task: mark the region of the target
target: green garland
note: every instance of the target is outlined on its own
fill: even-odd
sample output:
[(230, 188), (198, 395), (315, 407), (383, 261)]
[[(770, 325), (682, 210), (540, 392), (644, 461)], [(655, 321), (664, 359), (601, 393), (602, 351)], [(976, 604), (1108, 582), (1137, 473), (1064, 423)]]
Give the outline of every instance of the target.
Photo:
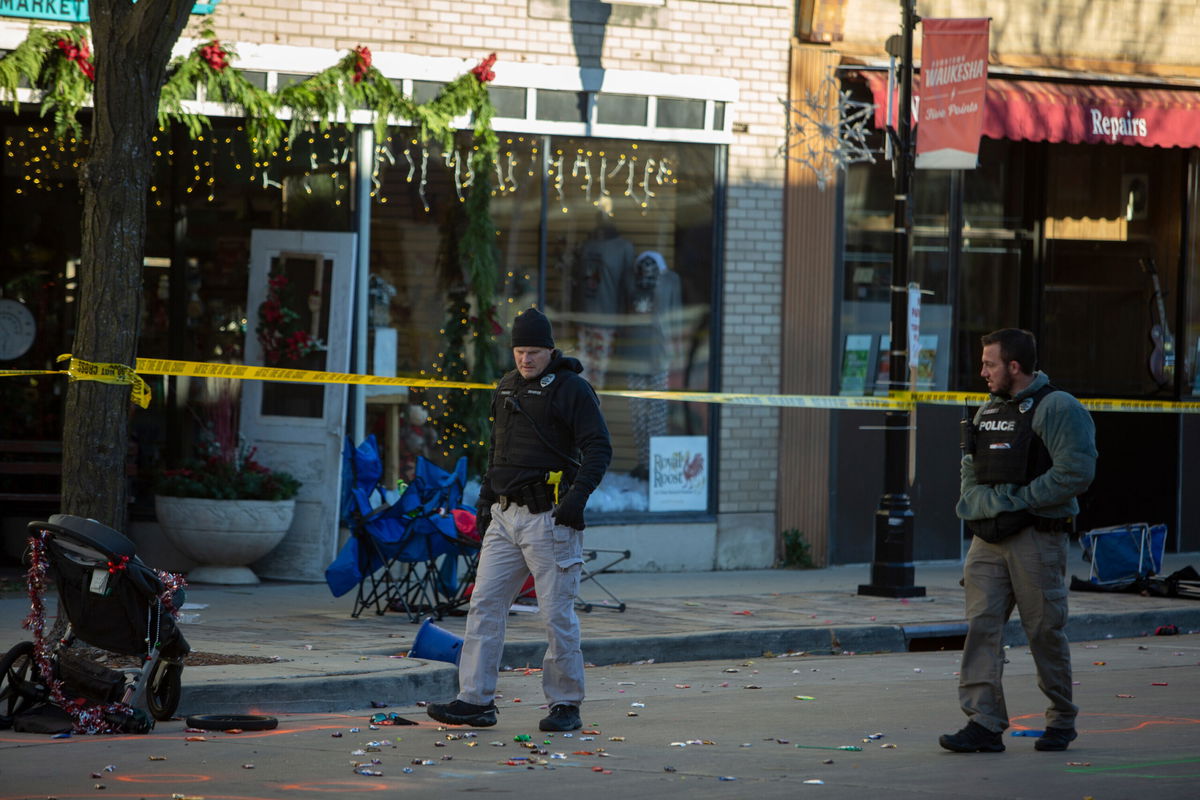
[[(443, 333), (446, 340), (437, 372), (448, 381), (466, 376), (470, 348), (473, 380), (490, 383), (500, 376), (499, 358), (494, 339), (498, 326), (495, 304), (498, 275), (495, 225), (490, 215), (491, 177), (500, 147), (492, 123), (495, 112), (485, 85), (494, 78), (495, 53), (449, 84), (430, 103), (418, 104), (371, 64), (371, 52), (363, 46), (349, 51), (334, 66), (272, 94), (253, 85), (232, 63), (236, 51), (217, 40), (209, 24), (200, 31), (201, 44), (171, 63), (160, 98), (159, 123), (163, 127), (178, 121), (195, 140), (212, 126), (208, 117), (184, 110), (184, 102), (195, 99), (201, 85), (207, 100), (236, 107), (245, 119), (246, 132), (255, 150), (271, 149), (307, 130), (324, 131), (337, 124), (350, 128), (349, 112), (360, 109), (372, 110), (376, 142), (384, 142), (391, 119), (405, 120), (419, 129), (419, 140), (437, 142), (445, 152), (455, 150), (453, 120), (469, 113), (472, 118), (471, 182), (465, 202), (451, 217), (466, 218), (461, 237), (450, 236), (455, 248), (440, 254), (448, 299)], [(53, 112), (56, 136), (82, 135), (77, 113), (91, 99), (92, 87), (86, 25), (57, 31), (31, 27), (27, 40), (0, 59), (0, 93), (19, 111), (17, 92), (23, 82), (42, 93), (41, 116)], [(466, 452), (475, 472), (485, 469), (486, 448), (479, 446), (489, 425), (489, 396), (484, 392), (446, 391), (434, 419), (441, 427), (439, 442), (453, 457)], [(470, 314), (472, 296), (477, 313)]]
[(0, 59), (0, 92), (11, 101), (14, 111), (20, 109), (17, 91), (23, 82), (42, 92), (41, 116), (53, 112), (56, 135), (62, 137), (69, 133), (82, 137), (82, 129), (77, 118), (78, 111), (91, 99), (94, 76), (87, 41), (88, 26), (77, 25), (65, 30), (49, 30), (31, 26), (27, 39)]
[(192, 139), (199, 138), (212, 123), (205, 115), (185, 112), (182, 102), (195, 98), (198, 85), (204, 87), (206, 99), (239, 108), (247, 122), (247, 130), (252, 139), (262, 141), (266, 144), (278, 144), (284, 133), (285, 125), (278, 117), (279, 101), (276, 96), (253, 85), (235, 68), (230, 67), (229, 62), (236, 57), (236, 52), (216, 39), (210, 27), (206, 26), (201, 33), (204, 44), (197, 45), (188, 55), (172, 62), (167, 80), (162, 89), (158, 114), (160, 127), (167, 128), (172, 121), (183, 123)]
[[(406, 120), (418, 128), (421, 140), (434, 140), (447, 149), (453, 148), (453, 119), (469, 113), (473, 117), (475, 156), (489, 164), (495, 161), (499, 143), (490, 123), (495, 112), (486, 89), (494, 56), (472, 71), (447, 84), (436, 98), (422, 105), (412, 100), (371, 64), (371, 53), (364, 47), (352, 49), (334, 65), (298, 83), (272, 93), (252, 85), (231, 62), (237, 53), (216, 39), (210, 26), (201, 30), (201, 44), (172, 63), (160, 97), (159, 120), (164, 127), (174, 121), (183, 124), (194, 139), (212, 124), (206, 116), (185, 111), (182, 104), (196, 97), (198, 87), (204, 86), (207, 99), (237, 107), (246, 120), (248, 134), (271, 148), (307, 129), (325, 130), (339, 123), (349, 128), (348, 111), (363, 109), (372, 111), (377, 142), (383, 140), (392, 119)], [(23, 81), (42, 95), (41, 115), (53, 112), (56, 135), (81, 134), (77, 113), (92, 97), (92, 81), (78, 57), (72, 60), (58, 42), (80, 48), (90, 68), (90, 56), (87, 52), (88, 26), (80, 25), (63, 31), (32, 27), (25, 41), (0, 59), (0, 94), (19, 109), (18, 91)], [(280, 119), (282, 111), (291, 115), (290, 123)]]

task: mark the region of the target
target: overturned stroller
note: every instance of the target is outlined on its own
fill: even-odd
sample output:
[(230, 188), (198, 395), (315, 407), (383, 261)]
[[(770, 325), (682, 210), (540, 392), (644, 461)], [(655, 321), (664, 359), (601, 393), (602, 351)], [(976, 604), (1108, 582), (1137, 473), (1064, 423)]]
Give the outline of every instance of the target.
[[(157, 720), (171, 719), (181, 698), (182, 659), (190, 650), (174, 619), (183, 601), (183, 581), (180, 577), (151, 569), (136, 556), (134, 544), (126, 536), (94, 520), (58, 513), (45, 522), (30, 522), (28, 585), (32, 610), (24, 625), (35, 639), (18, 643), (0, 661), (0, 728), (56, 733), (55, 726), (82, 733), (149, 733)], [(66, 633), (57, 641), (46, 640), (44, 594), (49, 576), (57, 590), (59, 613), (66, 621)], [(76, 639), (90, 647), (140, 659), (141, 667), (116, 670), (83, 655), (72, 646)]]

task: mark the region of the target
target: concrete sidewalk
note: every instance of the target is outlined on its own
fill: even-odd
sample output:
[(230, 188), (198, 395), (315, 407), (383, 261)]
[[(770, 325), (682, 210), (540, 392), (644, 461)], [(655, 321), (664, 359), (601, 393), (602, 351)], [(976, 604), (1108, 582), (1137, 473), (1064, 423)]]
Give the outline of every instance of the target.
[[(877, 652), (960, 647), (965, 627), (959, 562), (918, 564), (915, 584), (926, 587), (927, 597), (904, 600), (857, 595), (857, 586), (869, 582), (870, 565), (837, 566), (818, 570), (771, 570), (694, 573), (613, 573), (599, 576), (600, 583), (627, 605), (623, 613), (598, 606), (580, 615), (588, 663), (741, 659), (772, 654)], [(418, 628), (401, 613), (350, 617), (354, 597), (333, 598), (325, 585), (266, 582), (257, 586), (190, 585), (188, 592), (190, 619), (181, 626), (194, 652), (273, 659), (269, 662), (189, 666), (184, 673), (180, 713), (332, 711), (366, 707), (373, 701), (409, 706), (419, 700), (450, 698), (457, 690), (453, 665), (404, 657)], [(1157, 626), (1175, 624), (1183, 631), (1200, 630), (1200, 601), (1117, 593), (1072, 592), (1069, 634), (1073, 641), (1152, 635)], [(511, 667), (539, 666), (544, 649), (539, 618), (529, 612), (509, 615), (505, 664)], [(30, 606), (23, 592), (0, 594), (0, 643), (5, 648), (29, 636), (20, 626)], [(1169, 554), (1164, 561), (1164, 576), (1188, 564), (1200, 567), (1200, 554)], [(583, 583), (581, 598), (596, 604), (608, 599), (596, 584)], [(466, 618), (451, 615), (436, 624), (461, 636)], [(1068, 572), (1086, 579), (1088, 567), (1074, 548)], [(1018, 619), (1011, 621), (1007, 635), (1009, 644), (1025, 643)]]

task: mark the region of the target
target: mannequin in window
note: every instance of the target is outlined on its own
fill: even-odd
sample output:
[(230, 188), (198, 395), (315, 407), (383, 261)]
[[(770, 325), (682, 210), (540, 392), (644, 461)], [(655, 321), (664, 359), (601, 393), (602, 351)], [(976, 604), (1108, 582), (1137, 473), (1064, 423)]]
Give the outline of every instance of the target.
[[(681, 313), (681, 292), (679, 275), (669, 269), (663, 256), (658, 251), (647, 251), (640, 254), (622, 276), (621, 289), (626, 324), (622, 329), (618, 348), (621, 361), (627, 371), (627, 387), (633, 390), (662, 391), (667, 389), (670, 370), (677, 361), (677, 338), (674, 333), (678, 327)], [(638, 459), (630, 474), (640, 479), (648, 479), (650, 444), (652, 437), (667, 435), (668, 430), (668, 400), (638, 398), (630, 401), (631, 418)]]
[(572, 304), (578, 324), (578, 340), (577, 355), (584, 368), (583, 375), (597, 390), (605, 387), (616, 327), (619, 322), (621, 276), (633, 266), (634, 246), (620, 235), (612, 218), (612, 199), (604, 195), (598, 203), (598, 219), (596, 228), (577, 250), (573, 266), (572, 285)]

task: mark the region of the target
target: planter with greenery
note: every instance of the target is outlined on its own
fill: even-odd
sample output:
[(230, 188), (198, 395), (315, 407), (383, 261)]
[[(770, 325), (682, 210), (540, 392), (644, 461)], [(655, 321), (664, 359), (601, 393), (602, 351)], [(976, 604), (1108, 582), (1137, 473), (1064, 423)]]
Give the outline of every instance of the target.
[(288, 473), (270, 469), (255, 460), (255, 451), (237, 440), (230, 398), (214, 406), (217, 413), (201, 435), (200, 456), (177, 469), (164, 470), (155, 486), (155, 514), (165, 535), (178, 550), (199, 564), (187, 573), (188, 582), (235, 584), (252, 584), (260, 581), (248, 565), (267, 555), (285, 537), (292, 522), (300, 482)]

